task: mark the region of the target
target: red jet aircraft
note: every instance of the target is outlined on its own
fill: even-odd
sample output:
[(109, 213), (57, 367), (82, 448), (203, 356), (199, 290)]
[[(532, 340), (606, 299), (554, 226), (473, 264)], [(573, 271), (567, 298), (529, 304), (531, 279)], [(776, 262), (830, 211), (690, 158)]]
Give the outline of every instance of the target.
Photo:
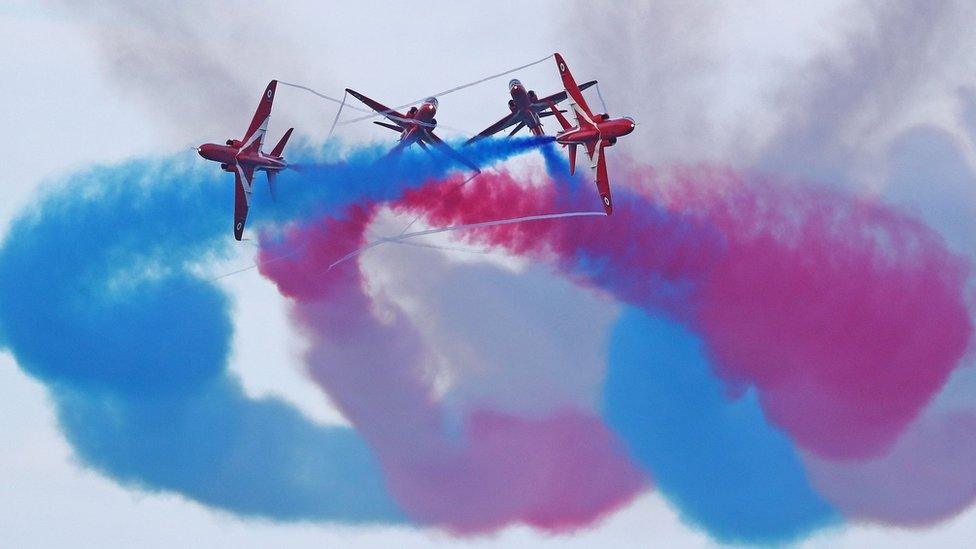
[[(495, 134), (512, 126), (517, 125), (508, 136), (513, 136), (524, 127), (528, 127), (531, 133), (536, 136), (545, 135), (540, 118), (553, 115), (553, 112), (546, 112), (552, 104), (557, 104), (567, 99), (567, 93), (564, 91), (539, 99), (535, 91), (526, 89), (519, 80), (514, 79), (509, 82), (510, 99), (508, 105), (511, 112), (503, 118), (466, 142), (465, 145)], [(595, 85), (598, 81), (590, 81), (578, 86), (581, 91)]]
[(569, 145), (569, 156), (570, 172), (575, 173), (577, 145), (584, 145), (591, 162), (591, 168), (596, 170), (595, 181), (607, 215), (612, 215), (612, 204), (605, 156), (602, 149), (614, 145), (619, 137), (629, 134), (636, 128), (636, 122), (630, 117), (611, 119), (607, 113), (593, 115), (562, 56), (556, 52), (555, 59), (565, 89), (571, 100), (571, 107), (576, 116), (577, 126), (572, 126), (562, 115), (554, 104), (549, 105), (552, 111), (564, 129), (556, 135), (556, 141), (564, 146)]
[(345, 91), (358, 99), (373, 110), (387, 118), (391, 123), (377, 121), (373, 123), (400, 133), (399, 143), (389, 152), (388, 156), (397, 154), (410, 145), (416, 143), (425, 150), (429, 152), (428, 145), (436, 147), (447, 156), (479, 173), (479, 168), (455, 150), (433, 133), (437, 123), (435, 116), (438, 105), (437, 99), (433, 97), (424, 100), (420, 107), (413, 106), (404, 115), (354, 90), (347, 88)]
[(255, 171), (264, 171), (267, 175), (270, 192), (274, 200), (275, 196), (274, 176), (277, 172), (284, 169), (287, 165), (281, 154), (294, 128), (288, 129), (269, 155), (261, 151), (268, 125), (277, 84), (277, 80), (271, 80), (262, 97), (249, 127), (242, 140), (228, 139), (225, 145), (210, 143), (202, 145), (196, 149), (203, 158), (221, 163), (221, 169), (235, 174), (235, 199), (234, 232), (236, 240), (241, 241), (251, 201), (253, 176)]

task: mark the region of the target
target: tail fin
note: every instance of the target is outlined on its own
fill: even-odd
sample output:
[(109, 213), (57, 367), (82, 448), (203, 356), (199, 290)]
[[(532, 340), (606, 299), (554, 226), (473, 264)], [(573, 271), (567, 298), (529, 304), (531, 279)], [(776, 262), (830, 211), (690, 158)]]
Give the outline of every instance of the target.
[[(289, 138), (292, 133), (294, 128), (289, 128), (271, 152), (271, 156), (281, 157), (284, 149)], [(269, 179), (270, 177), (270, 171), (269, 173)]]
[(567, 130), (573, 127), (568, 121), (562, 114), (562, 110), (561, 112), (552, 101), (549, 104), (552, 115), (556, 117), (559, 122), (564, 130)]
[(275, 180), (277, 175), (277, 171), (266, 171), (266, 174), (268, 182), (269, 191), (273, 202), (277, 202), (276, 182)]
[(570, 144), (569, 147), (569, 163), (570, 173), (572, 176), (575, 172), (575, 168), (577, 152), (577, 144)]

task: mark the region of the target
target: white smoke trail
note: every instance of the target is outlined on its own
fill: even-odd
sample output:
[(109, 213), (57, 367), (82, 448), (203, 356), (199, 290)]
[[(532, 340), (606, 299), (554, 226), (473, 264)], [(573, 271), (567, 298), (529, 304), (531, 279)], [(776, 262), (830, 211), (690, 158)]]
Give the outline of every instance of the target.
[(430, 229), (378, 239), (342, 257), (330, 265), (328, 270), (350, 259), (359, 255), (372, 248), (385, 243), (397, 243), (407, 239), (458, 230), (487, 227), (542, 220), (574, 217), (595, 216), (606, 216), (604, 212), (589, 211), (591, 212), (570, 212), (525, 216), (513, 218), (466, 224), (462, 224)]

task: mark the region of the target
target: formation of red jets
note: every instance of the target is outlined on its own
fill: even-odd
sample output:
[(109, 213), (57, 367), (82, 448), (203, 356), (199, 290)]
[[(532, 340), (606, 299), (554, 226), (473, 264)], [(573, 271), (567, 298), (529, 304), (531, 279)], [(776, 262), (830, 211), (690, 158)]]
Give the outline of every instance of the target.
[[(553, 56), (565, 90), (540, 99), (534, 91), (527, 90), (518, 79), (509, 81), (510, 99), (508, 103), (510, 113), (467, 141), (467, 145), (515, 126), (508, 136), (513, 136), (524, 127), (534, 135), (544, 135), (541, 118), (553, 116), (563, 128), (555, 134), (555, 141), (568, 148), (570, 172), (575, 173), (577, 149), (582, 144), (590, 160), (593, 178), (607, 215), (612, 214), (613, 208), (604, 149), (614, 145), (618, 138), (631, 133), (637, 124), (631, 117), (612, 118), (606, 113), (594, 114), (580, 92), (596, 84), (594, 80), (578, 85), (562, 56), (557, 53)], [(235, 174), (235, 197), (234, 236), (241, 241), (251, 201), (253, 176), (256, 171), (265, 171), (273, 200), (275, 196), (274, 177), (288, 165), (281, 154), (294, 128), (289, 128), (270, 153), (261, 152), (278, 82), (272, 80), (266, 89), (248, 129), (241, 140), (229, 139), (223, 144), (207, 143), (196, 149), (203, 158), (220, 163), (221, 169)], [(458, 162), (476, 171), (480, 169), (435, 134), (438, 100), (432, 96), (403, 114), (351, 89), (346, 89), (348, 93), (388, 120), (373, 123), (400, 133), (398, 143), (389, 153), (396, 154), (415, 143), (428, 152), (431, 146)], [(570, 123), (558, 107), (559, 103), (568, 99), (577, 124)]]

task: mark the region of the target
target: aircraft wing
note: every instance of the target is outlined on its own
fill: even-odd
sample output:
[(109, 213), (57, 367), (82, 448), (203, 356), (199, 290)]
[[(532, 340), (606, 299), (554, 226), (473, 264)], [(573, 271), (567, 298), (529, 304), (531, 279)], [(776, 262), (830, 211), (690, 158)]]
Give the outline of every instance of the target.
[[(549, 103), (557, 104), (567, 99), (567, 93), (564, 89), (564, 91), (556, 93), (547, 97), (540, 99), (535, 103), (542, 108), (548, 108)], [(578, 86), (578, 90), (582, 91), (591, 87), (597, 84), (596, 79), (582, 84)]]
[(499, 132), (515, 124), (519, 121), (519, 117), (518, 113), (511, 113), (506, 116), (467, 141), (464, 143), (467, 145), (484, 138)]
[(382, 115), (394, 123), (398, 125), (407, 119), (405, 115), (374, 100), (354, 90), (347, 88), (345, 91), (356, 98), (369, 107), (378, 113)]
[(431, 131), (425, 131), (421, 139), (436, 147), (447, 156), (468, 167), (478, 173), (481, 171), (478, 167), (443, 141)]
[(253, 166), (242, 166), (237, 163), (235, 173), (235, 198), (234, 231), (235, 239), (241, 241), (248, 214), (252, 192), (252, 186), (254, 169)]
[(595, 181), (597, 189), (603, 203), (606, 214), (611, 215), (613, 209), (606, 163), (606, 159), (602, 142), (596, 145), (595, 156), (595, 162), (593, 166), (595, 170)]
[(561, 54), (557, 53), (554, 56), (566, 93), (573, 104), (578, 118), (582, 115), (590, 124), (593, 124), (593, 115), (567, 65)]
[(253, 152), (259, 151), (263, 143), (264, 137), (266, 133), (276, 91), (277, 80), (272, 80), (268, 85), (261, 98), (253, 118), (242, 140), (241, 151), (249, 150)]

